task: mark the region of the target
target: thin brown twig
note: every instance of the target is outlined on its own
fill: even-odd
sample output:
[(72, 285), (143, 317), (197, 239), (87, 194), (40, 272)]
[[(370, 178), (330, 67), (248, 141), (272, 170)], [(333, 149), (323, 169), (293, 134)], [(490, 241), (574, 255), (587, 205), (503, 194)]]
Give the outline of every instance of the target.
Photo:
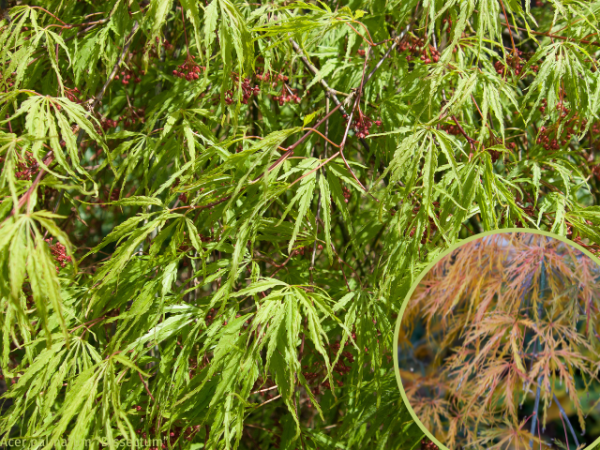
[(507, 14), (502, 0), (499, 0), (502, 8), (508, 29), (510, 37), (514, 55), (517, 55), (517, 51), (513, 37), (511, 26), (510, 26)]
[(46, 30), (53, 27), (58, 27), (64, 30), (69, 29), (94, 25), (102, 24), (108, 22), (109, 19), (99, 19), (101, 20), (77, 24), (64, 25), (56, 24), (51, 24), (45, 27), (44, 30)]
[(139, 27), (139, 23), (136, 21), (132, 30), (127, 37), (122, 51), (109, 76), (107, 80), (96, 97), (90, 108), (92, 110), (100, 103), (105, 93), (108, 86), (112, 81), (117, 73), (118, 69), (126, 54), (131, 43), (133, 37)]
[(56, 19), (57, 20), (66, 25), (66, 23), (50, 12), (44, 8), (43, 7), (35, 6), (30, 6), (31, 9), (37, 9), (41, 10), (45, 12)]
[(281, 393), (280, 395), (279, 393), (278, 395), (258, 405), (256, 408), (260, 408), (262, 406), (278, 399), (282, 397)]
[[(282, 163), (290, 156), (293, 154), (295, 148), (300, 144), (311, 134), (313, 129), (318, 127), (332, 114), (338, 109), (341, 108), (341, 104), (328, 113), (310, 130), (296, 142), (287, 148), (287, 152), (282, 155), (269, 167), (267, 171), (269, 172), (271, 171)], [(251, 182), (254, 183), (261, 179), (265, 175), (261, 173), (261, 175)]]
[(309, 127), (305, 127), (302, 129), (307, 130), (311, 130), (319, 135), (325, 139), (328, 143), (337, 148), (341, 147), (340, 146), (336, 144), (329, 139), (327, 137), (317, 130), (313, 128)]
[(519, 30), (528, 32), (535, 35), (544, 36), (551, 38), (563, 40), (572, 40), (581, 43), (600, 47), (600, 42), (595, 41), (591, 41), (583, 39), (580, 39), (553, 34), (548, 31), (546, 32), (538, 32), (524, 28), (520, 27), (514, 27)]
[(277, 389), (278, 387), (276, 384), (275, 386), (271, 386), (271, 387), (256, 391), (252, 392), (252, 394), (257, 394), (269, 391), (270, 390)]
[(469, 159), (471, 159), (472, 155), (476, 150), (475, 142), (476, 143), (478, 142), (477, 141), (470, 137), (464, 130), (457, 119), (453, 114), (452, 118), (461, 133), (469, 143), (471, 147), (472, 151), (471, 155), (470, 155)]
[(228, 195), (220, 199), (205, 205), (201, 205), (195, 206), (189, 205), (178, 207), (173, 208), (168, 211), (170, 212), (181, 209), (198, 210), (199, 210), (211, 208), (226, 201), (230, 199), (232, 195)]
[(340, 154), (340, 152), (339, 151), (327, 159), (322, 163), (318, 166), (310, 171), (304, 174), (289, 185), (288, 188), (292, 187), (292, 186), (300, 181), (304, 178), (310, 175), (324, 166)]
[(139, 371), (138, 373), (139, 377), (143, 384), (148, 394), (152, 399), (155, 404), (156, 402), (156, 401), (149, 389), (148, 385), (147, 384), (143, 378), (141, 373)]

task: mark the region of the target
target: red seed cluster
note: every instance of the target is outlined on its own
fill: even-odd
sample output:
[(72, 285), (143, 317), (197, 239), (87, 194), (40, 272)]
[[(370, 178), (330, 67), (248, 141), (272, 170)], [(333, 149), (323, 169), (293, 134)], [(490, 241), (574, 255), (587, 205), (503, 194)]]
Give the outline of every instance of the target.
[[(381, 127), (383, 123), (379, 120), (374, 121), (370, 118), (359, 111), (358, 115), (355, 117), (353, 117), (352, 127), (356, 134), (359, 138), (363, 138), (369, 135), (371, 129), (374, 124), (379, 127)], [(347, 113), (343, 115), (346, 123), (348, 122), (348, 118)]]
[(502, 75), (504, 73), (505, 69), (505, 67), (504, 63), (500, 61), (496, 61), (494, 64), (494, 67), (496, 71), (499, 75)]
[[(575, 236), (572, 240), (586, 249), (597, 256), (600, 256), (600, 246), (596, 244), (591, 244), (584, 242), (580, 236)], [(592, 226), (594, 226), (592, 222), (586, 219), (587, 225)]]
[(112, 128), (113, 128), (117, 127), (119, 120), (114, 120), (106, 118), (102, 118), (104, 119), (101, 119), (101, 124), (102, 130), (106, 131)]
[[(252, 95), (257, 96), (260, 91), (260, 89), (256, 84), (253, 88), (251, 85), (251, 78), (245, 78), (241, 85), (241, 89), (242, 97), (241, 102), (247, 105), (249, 100)], [(228, 105), (233, 103), (233, 90), (228, 90), (225, 95), (225, 101)], [(233, 74), (234, 83), (236, 84), (240, 81), (236, 74)]]
[(256, 78), (260, 80), (265, 82), (269, 81), (270, 77), (270, 73), (268, 72), (263, 73), (257, 70), (256, 74)]
[(501, 152), (496, 150), (487, 150), (490, 155), (492, 162), (495, 163), (501, 156)]
[[(547, 126), (540, 126), (539, 133), (535, 143), (542, 145), (547, 150), (556, 150), (563, 146), (567, 145), (571, 140), (573, 136), (585, 129), (587, 122), (585, 119), (580, 119), (577, 113), (568, 120), (563, 122), (563, 127), (559, 136), (559, 123), (552, 124)], [(564, 106), (562, 102), (557, 103), (557, 109), (561, 111), (560, 120), (564, 119), (571, 112)], [(594, 133), (594, 129), (598, 131), (599, 126), (595, 125), (590, 132)]]
[(15, 173), (16, 178), (20, 180), (30, 180), (32, 175), (33, 169), (37, 167), (37, 163), (34, 158), (32, 153), (28, 151), (25, 151), (23, 159), (19, 159), (16, 164), (16, 168), (18, 169)]
[[(163, 39), (163, 46), (164, 46), (166, 51), (170, 51), (169, 52), (174, 50), (175, 46), (168, 41), (167, 39)], [(158, 43), (158, 40), (157, 41)]]
[(206, 69), (204, 68), (206, 67), (197, 65), (194, 60), (196, 56), (190, 56), (186, 61), (186, 62), (178, 66), (178, 69), (174, 69), (172, 73), (176, 76), (180, 78), (185, 79), (189, 82), (199, 79), (199, 76), (202, 71)]
[(425, 45), (424, 40), (410, 36), (408, 40), (404, 40), (398, 47), (398, 52), (410, 52), (406, 57), (407, 61), (411, 61), (414, 59), (418, 58), (426, 64), (437, 63), (440, 57), (440, 54), (436, 48), (430, 45)]
[(358, 49), (357, 52), (359, 56), (364, 57), (366, 52), (365, 51), (364, 49)]
[[(59, 264), (63, 269), (67, 264), (72, 262), (72, 258), (66, 254), (66, 247), (59, 242), (53, 245), (51, 244), (53, 239), (51, 238), (45, 240), (48, 244), (52, 255)], [(56, 270), (59, 271), (59, 269), (57, 266)]]
[[(438, 229), (436, 224), (433, 218), (429, 216), (429, 228), (433, 234)], [(421, 244), (425, 244), (427, 240), (427, 227), (423, 232), (421, 240)], [(412, 212), (416, 216), (419, 212), (421, 205), (415, 205)], [(432, 203), (436, 211), (439, 210), (440, 204), (437, 200)], [(416, 231), (416, 227), (413, 227), (409, 233), (409, 237), (413, 237)], [(436, 213), (436, 216), (439, 220), (439, 213)]]
[(72, 102), (80, 104), (83, 102), (79, 97), (80, 93), (79, 89), (76, 87), (72, 89), (65, 89), (65, 94), (68, 99)]
[(428, 439), (423, 439), (421, 442), (421, 450), (439, 450), (439, 447), (434, 443)]
[[(289, 77), (281, 73), (271, 75), (269, 72), (262, 73), (260, 68), (258, 69), (256, 75), (256, 79), (266, 82), (272, 80), (271, 85), (272, 88), (276, 88), (280, 82), (283, 84), (281, 94), (272, 96), (272, 99), (281, 106), (288, 103), (293, 102), (297, 104), (301, 102), (301, 97), (297, 93), (297, 89), (293, 89), (285, 84), (289, 81)], [(311, 91), (306, 91), (307, 95)]]
[(117, 127), (120, 122), (123, 128), (128, 128), (132, 125), (141, 123), (145, 123), (145, 108), (143, 107), (138, 108), (132, 107), (128, 108), (125, 114), (120, 116), (115, 120), (106, 118), (102, 118), (100, 121), (102, 130), (105, 131)]
[(460, 128), (457, 125), (453, 124), (441, 124), (441, 129), (452, 135), (457, 135), (461, 134)]
[[(323, 393), (323, 389), (332, 389), (328, 379), (320, 383), (317, 380), (325, 378), (326, 373), (326, 369), (321, 361), (317, 361), (311, 366), (306, 365), (302, 367), (303, 371), (302, 374), (309, 384), (312, 385), (310, 390), (313, 395), (319, 395)], [(333, 368), (333, 371), (340, 376), (348, 374), (351, 370), (350, 364), (354, 363), (355, 359), (351, 352), (347, 351), (343, 351), (339, 360)], [(330, 346), (331, 351), (337, 354), (340, 348), (340, 343), (335, 343)], [(338, 387), (342, 387), (344, 384), (342, 380), (334, 378), (334, 382)], [(312, 407), (310, 400), (307, 405), (309, 408)]]
[(290, 255), (292, 257), (300, 255), (310, 254), (311, 248), (310, 246), (304, 246), (306, 247), (301, 247), (292, 251)]
[(449, 17), (442, 20), (442, 28), (444, 24), (447, 24), (447, 32), (449, 35), (452, 31), (452, 24), (453, 26), (452, 19)]
[(281, 95), (272, 97), (273, 100), (279, 103), (280, 107), (287, 103), (292, 102), (298, 104), (301, 102), (301, 98), (292, 90), (292, 92), (291, 93), (283, 89)]
[(343, 186), (342, 189), (342, 193), (344, 197), (345, 201), (345, 203), (348, 203), (350, 201), (351, 197), (351, 191), (345, 186)]
[(205, 321), (208, 325), (211, 325), (215, 317), (215, 308), (211, 308), (209, 314), (206, 316)]
[(541, 100), (542, 105), (539, 108), (540, 112), (543, 114), (544, 114), (547, 108), (547, 98), (546, 100), (545, 98)]
[(140, 124), (145, 124), (145, 113), (146, 111), (145, 107), (141, 107), (137, 108), (133, 107), (132, 108), (128, 108), (126, 114), (118, 117), (121, 122), (122, 120), (123, 128), (127, 129), (132, 125)]
[(117, 80), (122, 81), (120, 82), (124, 85), (128, 85), (131, 81), (137, 83), (141, 82), (141, 78), (135, 73), (131, 70), (130, 69), (126, 69), (124, 70), (123, 70), (119, 73), (115, 75), (114, 79)]
[[(14, 87), (14, 79), (16, 75), (16, 72), (13, 72), (7, 77), (3, 80), (5, 85), (3, 92), (8, 92), (10, 88)], [(0, 79), (4, 78), (3, 77), (1, 73), (0, 74)]]
[[(499, 75), (505, 75), (507, 72), (507, 70), (512, 70), (515, 75), (519, 76), (523, 71), (523, 69), (527, 61), (523, 57), (522, 59), (523, 52), (517, 49), (515, 54), (507, 56), (506, 61), (497, 61), (493, 64), (496, 71)], [(530, 68), (535, 72), (537, 72), (539, 68), (536, 64)]]
[(288, 77), (280, 73), (273, 77), (273, 87), (276, 87), (279, 81), (286, 83), (289, 79)]

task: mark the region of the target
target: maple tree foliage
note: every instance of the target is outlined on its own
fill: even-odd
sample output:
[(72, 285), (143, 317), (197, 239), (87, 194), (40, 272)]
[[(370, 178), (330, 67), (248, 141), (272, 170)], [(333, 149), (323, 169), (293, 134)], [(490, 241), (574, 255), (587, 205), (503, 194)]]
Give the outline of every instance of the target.
[(588, 445), (600, 435), (598, 427), (598, 396), (589, 394), (599, 392), (600, 338), (597, 331), (600, 321), (600, 266), (598, 262), (571, 245), (549, 236), (529, 233), (498, 233), (472, 240), (450, 253), (432, 267), (418, 285), (408, 301), (399, 332), (401, 377), (410, 403), (421, 422), (449, 448), (555, 448), (558, 440), (566, 448), (585, 447), (584, 435)]
[(196, 448), (432, 448), (399, 397), (392, 357), (395, 319), (406, 292), (420, 271), (451, 244), (481, 231), (516, 226), (552, 230), (597, 251), (600, 240), (598, 141), (600, 92), (597, 37), (600, 8), (598, 1), (418, 0), (287, 1), (247, 2), (240, 0), (7, 0), (0, 2), (0, 294), (1, 438), (24, 437), (28, 449), (44, 438), (44, 448), (77, 448), (75, 438), (88, 439), (92, 448), (113, 447), (127, 439), (139, 447)]

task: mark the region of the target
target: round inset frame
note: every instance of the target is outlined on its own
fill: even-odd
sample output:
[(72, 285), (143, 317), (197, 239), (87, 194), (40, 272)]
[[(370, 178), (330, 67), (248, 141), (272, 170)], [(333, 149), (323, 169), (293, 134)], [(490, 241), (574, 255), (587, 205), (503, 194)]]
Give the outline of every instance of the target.
[[(493, 235), (517, 233), (526, 234), (533, 234), (545, 236), (555, 239), (579, 251), (596, 263), (600, 268), (600, 259), (584, 248), (580, 245), (563, 237), (548, 232), (537, 230), (518, 228), (509, 228), (485, 232), (472, 236), (453, 245), (435, 258), (417, 277), (404, 299), (397, 319), (394, 336), (394, 349), (393, 353), (394, 367), (395, 372), (402, 399), (414, 420), (428, 438), (441, 449), (446, 450), (457, 450), (455, 449), (450, 449), (436, 438), (430, 430), (425, 427), (411, 405), (402, 382), (398, 356), (400, 327), (407, 307), (415, 291), (428, 273), (442, 260), (469, 242)], [(600, 444), (600, 436), (584, 448), (586, 450), (594, 448)]]

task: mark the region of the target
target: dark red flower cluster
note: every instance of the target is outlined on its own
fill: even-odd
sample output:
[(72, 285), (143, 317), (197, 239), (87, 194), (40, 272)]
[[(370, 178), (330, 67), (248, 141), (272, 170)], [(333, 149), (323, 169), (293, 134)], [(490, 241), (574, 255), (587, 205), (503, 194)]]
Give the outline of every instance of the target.
[[(341, 357), (340, 362), (344, 359), (346, 359), (350, 364), (354, 362), (354, 357), (351, 352), (347, 351), (343, 351), (341, 355)], [(341, 343), (338, 342), (331, 344), (331, 350), (337, 354), (340, 348), (340, 344)], [(349, 370), (345, 371), (348, 372)], [(342, 369), (345, 370), (347, 369)]]
[[(63, 269), (67, 264), (72, 262), (72, 258), (66, 254), (66, 247), (59, 242), (53, 245), (52, 246), (52, 242), (53, 238), (50, 238), (45, 240), (48, 244), (52, 255), (59, 264)], [(57, 272), (60, 270), (56, 267)]]
[(141, 107), (137, 108), (133, 107), (127, 109), (126, 115), (118, 117), (123, 124), (123, 128), (128, 128), (132, 125), (141, 123), (141, 124), (145, 123), (145, 111), (146, 113), (145, 107)]
[(364, 49), (358, 49), (357, 52), (359, 56), (364, 57), (366, 52), (365, 51)]
[(404, 40), (398, 47), (398, 52), (404, 52), (408, 51), (409, 53), (406, 57), (407, 61), (410, 61), (416, 58), (418, 58), (426, 64), (437, 63), (439, 60), (440, 54), (436, 48), (430, 45), (425, 45), (424, 40), (410, 36), (408, 40)]
[(178, 70), (174, 69), (172, 73), (176, 76), (180, 78), (185, 79), (189, 82), (199, 79), (199, 76), (202, 71), (206, 69), (204, 68), (206, 67), (197, 65), (194, 60), (196, 56), (192, 56), (187, 59), (186, 62), (178, 66)]
[(289, 77), (280, 73), (275, 74), (271, 75), (272, 74), (268, 72), (262, 73), (261, 70), (263, 69), (258, 69), (256, 73), (256, 78), (261, 81), (266, 82), (272, 80), (271, 87), (274, 88), (278, 86), (279, 82), (285, 83), (289, 81)]

